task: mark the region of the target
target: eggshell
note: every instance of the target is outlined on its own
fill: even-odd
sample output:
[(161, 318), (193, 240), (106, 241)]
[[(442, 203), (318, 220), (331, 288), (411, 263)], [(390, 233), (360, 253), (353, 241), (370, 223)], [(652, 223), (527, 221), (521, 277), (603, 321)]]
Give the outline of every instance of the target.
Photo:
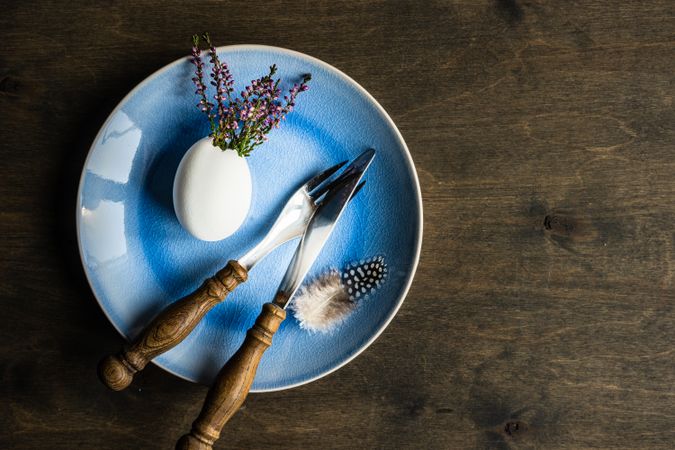
[(196, 142), (186, 153), (180, 163), (175, 176), (173, 188), (173, 200), (175, 213), (181, 225), (193, 236), (204, 241), (218, 241), (230, 236), (242, 225), (250, 208), (252, 193), (252, 184), (250, 171), (246, 158), (240, 156), (233, 150), (224, 151), (212, 145), (211, 138), (206, 137)]

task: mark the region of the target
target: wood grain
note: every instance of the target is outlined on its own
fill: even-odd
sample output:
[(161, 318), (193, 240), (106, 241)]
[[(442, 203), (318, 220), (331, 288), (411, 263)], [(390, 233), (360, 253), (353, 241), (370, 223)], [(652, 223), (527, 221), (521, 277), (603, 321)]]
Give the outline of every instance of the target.
[(84, 278), (77, 253), (73, 207), (80, 170), (94, 135), (116, 103), (148, 74), (188, 52), (190, 34), (208, 29), (219, 43), (265, 43), (312, 54), (346, 72), (375, 96), (396, 122), (411, 150), (420, 178), (424, 200), (425, 230), (422, 257), (414, 284), (396, 319), (367, 351), (333, 375), (294, 390), (250, 396), (225, 429), (215, 448), (379, 449), (582, 448), (670, 449), (675, 441), (675, 287), (675, 109), (675, 3), (668, 0), (637, 2), (512, 0), (267, 2), (263, 12), (246, 2), (118, 1), (23, 2), (8, 0), (0, 16), (0, 112), (2, 325), (0, 329), (0, 448), (169, 449), (197, 415), (207, 388), (183, 382), (151, 365), (138, 376), (133, 389), (112, 394), (96, 380), (95, 366), (100, 357), (118, 349), (122, 341), (99, 309)]
[(235, 260), (231, 260), (213, 276), (206, 279), (202, 285), (192, 293), (176, 301), (160, 312), (141, 332), (132, 342), (126, 345), (119, 354), (106, 356), (98, 365), (99, 377), (104, 384), (113, 390), (118, 391), (125, 389), (130, 385), (135, 374), (144, 369), (151, 360), (182, 342), (194, 329), (211, 309), (225, 299), (227, 295), (248, 278), (247, 270)]
[[(274, 303), (266, 303), (254, 324), (248, 331), (244, 340), (240, 347), (221, 369), (207, 394), (199, 415), (192, 425), (191, 431), (180, 438), (177, 443), (176, 450), (211, 450), (214, 443), (220, 436), (222, 428), (238, 411), (248, 395), (252, 385), (262, 356), (272, 343), (273, 337), (280, 325), (286, 317), (286, 310)], [(289, 298), (279, 296), (285, 294), (277, 294), (277, 298)]]

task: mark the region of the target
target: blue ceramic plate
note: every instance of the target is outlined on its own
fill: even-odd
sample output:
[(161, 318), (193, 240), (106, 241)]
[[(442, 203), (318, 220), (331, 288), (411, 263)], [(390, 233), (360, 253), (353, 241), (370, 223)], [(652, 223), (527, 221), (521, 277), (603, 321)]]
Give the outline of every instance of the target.
[[(280, 390), (313, 381), (346, 364), (376, 339), (397, 312), (410, 286), (419, 259), (422, 231), (422, 208), (419, 184), (407, 146), (387, 113), (362, 87), (332, 66), (301, 53), (273, 47), (250, 45), (219, 47), (219, 56), (229, 64), (239, 92), (247, 83), (265, 73), (271, 64), (277, 64), (284, 91), (304, 73), (312, 73), (311, 89), (300, 96), (295, 109), (280, 129), (273, 130), (267, 143), (256, 149), (248, 160), (253, 178), (252, 206), (244, 225), (231, 237), (219, 242), (202, 242), (192, 237), (179, 225), (172, 206), (172, 182), (182, 155), (195, 141), (208, 134), (208, 124), (197, 108), (192, 81), (192, 66), (187, 58), (174, 62), (150, 76), (126, 96), (110, 115), (93, 143), (82, 174), (77, 201), (78, 238), (83, 265), (94, 294), (113, 325), (128, 339), (135, 337), (154, 315), (173, 301), (193, 291), (229, 259), (243, 256), (266, 232), (290, 194), (314, 174), (340, 161), (352, 158), (371, 146), (378, 154), (365, 176), (366, 186), (350, 204), (310, 272), (310, 276), (369, 256), (384, 255), (391, 275), (382, 288), (363, 302), (342, 326), (330, 334), (309, 334), (290, 313), (262, 360), (251, 391)], [(155, 360), (160, 367), (187, 380), (210, 383), (219, 369), (238, 347), (266, 301), (271, 301), (294, 250), (297, 240), (278, 248), (251, 271), (249, 279), (213, 310), (184, 342)]]

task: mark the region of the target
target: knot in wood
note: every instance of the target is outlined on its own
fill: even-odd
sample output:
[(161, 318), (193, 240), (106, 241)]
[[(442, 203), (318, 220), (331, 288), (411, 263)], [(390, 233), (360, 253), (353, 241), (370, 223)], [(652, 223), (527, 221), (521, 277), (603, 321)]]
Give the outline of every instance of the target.
[(8, 76), (3, 76), (5, 77), (0, 78), (0, 94), (12, 95), (16, 95), (18, 92), (18, 84), (15, 79)]
[(577, 234), (579, 231), (579, 220), (573, 217), (562, 216), (558, 215), (547, 215), (544, 219), (544, 228), (555, 234), (566, 236), (571, 236)]
[(526, 424), (522, 422), (518, 421), (507, 421), (504, 426), (504, 433), (509, 436), (513, 436), (520, 433), (524, 432), (527, 428)]

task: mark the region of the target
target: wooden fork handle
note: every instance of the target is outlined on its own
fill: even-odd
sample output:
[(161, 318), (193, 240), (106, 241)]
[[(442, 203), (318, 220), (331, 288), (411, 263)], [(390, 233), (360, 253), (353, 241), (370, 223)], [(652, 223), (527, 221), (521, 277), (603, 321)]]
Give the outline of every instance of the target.
[(219, 438), (221, 430), (227, 421), (233, 416), (243, 403), (248, 394), (255, 376), (258, 365), (266, 349), (271, 345), (273, 336), (286, 316), (286, 311), (282, 308), (273, 303), (266, 303), (252, 328), (248, 330), (246, 338), (241, 346), (220, 371), (214, 383), (208, 393), (201, 411), (197, 419), (192, 426), (191, 432), (181, 437), (176, 446), (176, 450), (211, 450), (214, 442)]
[(129, 386), (135, 374), (144, 368), (150, 360), (179, 344), (197, 325), (207, 312), (220, 302), (241, 283), (247, 280), (247, 271), (236, 261), (230, 260), (226, 266), (204, 282), (195, 292), (173, 303), (155, 317), (152, 321), (135, 340), (124, 348), (119, 354), (106, 357), (99, 364), (98, 370), (100, 379), (105, 385), (114, 390), (119, 391)]

